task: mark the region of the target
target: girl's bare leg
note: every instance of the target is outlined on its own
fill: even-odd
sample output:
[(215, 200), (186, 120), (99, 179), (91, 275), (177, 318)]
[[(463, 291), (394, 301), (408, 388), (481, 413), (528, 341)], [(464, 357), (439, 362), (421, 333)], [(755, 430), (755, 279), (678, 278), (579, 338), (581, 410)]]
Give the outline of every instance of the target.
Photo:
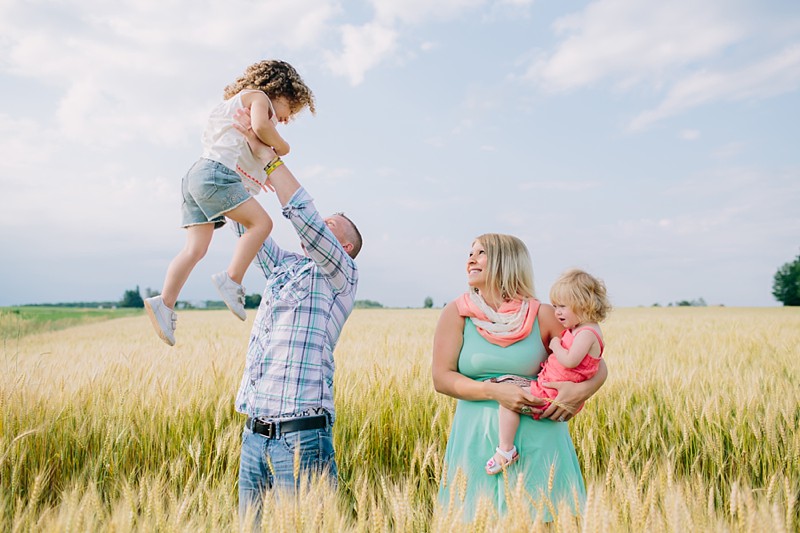
[(227, 272), (230, 278), (236, 283), (241, 285), (245, 272), (254, 259), (257, 253), (271, 232), (273, 225), (272, 220), (257, 200), (251, 198), (230, 211), (226, 212), (225, 216), (243, 225), (246, 229), (245, 233), (238, 240), (233, 257), (228, 267)]
[(187, 229), (187, 239), (184, 247), (169, 265), (161, 295), (165, 305), (173, 310), (180, 291), (184, 285), (194, 267), (205, 255), (212, 238), (214, 229), (213, 223), (190, 226)]
[(520, 415), (514, 411), (512, 411), (500, 405), (499, 410), (499, 446), (502, 451), (510, 451), (514, 445), (514, 439), (520, 423)]

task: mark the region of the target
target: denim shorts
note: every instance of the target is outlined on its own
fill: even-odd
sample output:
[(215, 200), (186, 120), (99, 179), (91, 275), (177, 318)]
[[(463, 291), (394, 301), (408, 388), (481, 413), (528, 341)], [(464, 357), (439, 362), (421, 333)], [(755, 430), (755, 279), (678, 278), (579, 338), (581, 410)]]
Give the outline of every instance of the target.
[(183, 197), (182, 212), (182, 228), (202, 224), (214, 223), (216, 228), (221, 227), (225, 222), (224, 214), (247, 201), (251, 196), (246, 190), (238, 174), (221, 163), (203, 158), (201, 158), (192, 166), (182, 180), (182, 193)]

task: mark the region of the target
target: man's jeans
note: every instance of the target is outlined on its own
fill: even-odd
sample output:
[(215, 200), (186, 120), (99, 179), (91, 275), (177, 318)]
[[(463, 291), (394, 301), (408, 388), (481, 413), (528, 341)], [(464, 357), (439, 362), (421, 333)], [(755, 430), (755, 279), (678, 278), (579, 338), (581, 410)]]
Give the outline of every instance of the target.
[[(239, 517), (243, 521), (249, 508), (255, 512), (255, 525), (259, 525), (263, 493), (270, 489), (295, 490), (300, 486), (301, 480), (310, 481), (313, 475), (326, 473), (335, 487), (337, 480), (337, 470), (335, 461), (331, 427), (305, 430), (288, 433), (272, 440), (244, 428), (239, 474)], [(300, 467), (297, 480), (294, 476), (295, 451), (299, 448)]]

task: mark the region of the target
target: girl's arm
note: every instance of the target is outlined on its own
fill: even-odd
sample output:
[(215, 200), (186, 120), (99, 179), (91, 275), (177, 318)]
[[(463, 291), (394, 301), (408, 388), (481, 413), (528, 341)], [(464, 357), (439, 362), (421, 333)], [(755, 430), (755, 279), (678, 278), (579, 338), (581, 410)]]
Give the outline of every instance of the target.
[(586, 355), (597, 341), (594, 335), (587, 331), (579, 331), (575, 337), (569, 351), (562, 346), (559, 338), (554, 338), (551, 340), (550, 347), (560, 364), (567, 368), (574, 368), (579, 365)]
[(283, 156), (289, 153), (290, 149), (289, 144), (281, 137), (271, 119), (271, 108), (268, 97), (264, 93), (258, 92), (244, 94), (242, 98), (244, 104), (249, 106), (251, 121), (251, 126), (257, 137), (265, 144), (273, 148), (277, 156)]
[[(599, 368), (594, 377), (581, 383), (565, 382), (540, 382), (543, 386), (559, 390), (555, 400), (559, 405), (553, 403), (544, 411), (533, 410), (541, 413), (543, 418), (548, 418), (555, 421), (562, 420), (569, 420), (577, 410), (580, 405), (597, 392), (606, 380), (608, 372), (605, 361), (601, 360)], [(554, 308), (546, 304), (541, 304), (538, 316), (542, 338), (543, 346), (550, 346), (553, 340), (561, 335), (564, 329), (555, 316)]]
[(438, 322), (434, 339), (432, 369), (433, 382), (436, 391), (455, 398), (467, 400), (494, 400), (508, 409), (518, 412), (524, 406), (544, 405), (544, 401), (534, 397), (523, 388), (507, 383), (480, 382), (463, 375), (458, 370), (458, 359), (463, 343), (464, 318), (459, 315), (455, 302), (451, 302), (444, 308)]

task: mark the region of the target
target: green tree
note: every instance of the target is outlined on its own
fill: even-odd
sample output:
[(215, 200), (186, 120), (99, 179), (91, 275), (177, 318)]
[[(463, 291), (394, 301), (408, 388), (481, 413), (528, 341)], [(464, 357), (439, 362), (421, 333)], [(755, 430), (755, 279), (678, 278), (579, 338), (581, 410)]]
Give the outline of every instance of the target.
[(432, 308), (434, 303), (432, 298), (430, 297), (426, 297), (424, 301), (424, 303), (423, 307), (426, 308)]
[(786, 306), (800, 306), (800, 254), (794, 261), (784, 264), (777, 272), (774, 277), (772, 295)]
[(253, 294), (245, 296), (245, 302), (244, 307), (247, 309), (257, 309), (259, 306), (262, 298), (260, 294), (255, 293)]
[(126, 290), (119, 305), (124, 308), (144, 308), (144, 302), (142, 298), (140, 292), (138, 284), (135, 290)]

